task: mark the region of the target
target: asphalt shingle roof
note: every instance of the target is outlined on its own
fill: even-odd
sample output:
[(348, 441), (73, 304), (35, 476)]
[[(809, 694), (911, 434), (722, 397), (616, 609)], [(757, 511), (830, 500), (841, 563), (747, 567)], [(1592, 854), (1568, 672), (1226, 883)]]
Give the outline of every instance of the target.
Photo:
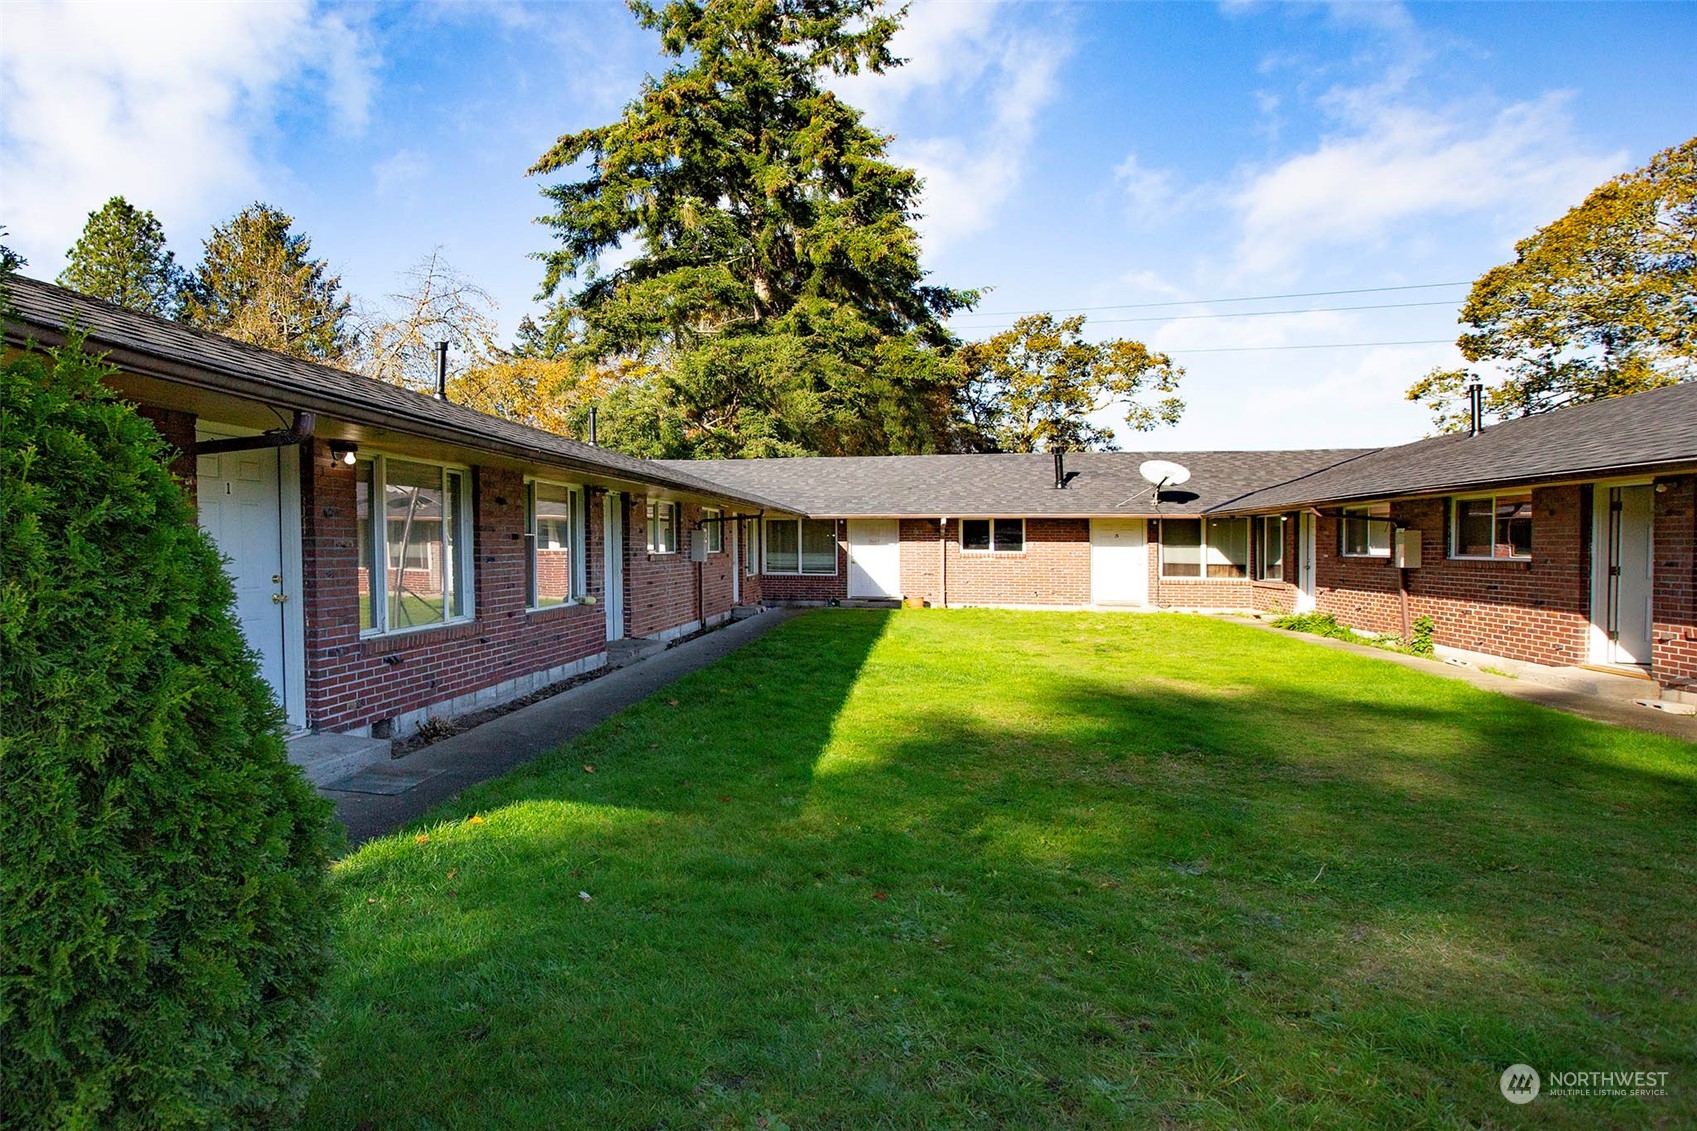
[[(1066, 470), (1079, 472), (1066, 490), (1055, 490), (1052, 454), (992, 454), (865, 457), (814, 457), (711, 461), (659, 461), (668, 467), (688, 470), (711, 481), (776, 499), (793, 509), (815, 516), (906, 516), (910, 517), (1184, 515), (1227, 506), (1244, 495), (1362, 454), (1360, 449), (1250, 452), (1088, 452), (1067, 454)], [(1139, 463), (1156, 457), (1185, 464), (1193, 475), (1183, 486), (1164, 493), (1158, 509), (1152, 501), (1152, 486), (1138, 475)]]
[(295, 358), (166, 319), (121, 308), (42, 281), (16, 276), (10, 281), (15, 317), (5, 328), (8, 340), (21, 341), (28, 336), (55, 343), (72, 320), (86, 331), (92, 348), (148, 358), (194, 369), (193, 374), (173, 373), (174, 379), (249, 398), (262, 398), (278, 407), (316, 412), (338, 419), (456, 443), (475, 450), (497, 451), (546, 465), (586, 471), (770, 509), (783, 509), (772, 501), (726, 485), (706, 481), (685, 468), (663, 465), (570, 439), (363, 376)]
[(1478, 436), (1450, 434), (1395, 447), (1379, 449), (1291, 481), (1270, 486), (1236, 501), (1234, 508), (1258, 510), (1437, 493), (1483, 487), (1634, 473), (1697, 463), (1697, 383), (1687, 383), (1504, 422), (1484, 429)]

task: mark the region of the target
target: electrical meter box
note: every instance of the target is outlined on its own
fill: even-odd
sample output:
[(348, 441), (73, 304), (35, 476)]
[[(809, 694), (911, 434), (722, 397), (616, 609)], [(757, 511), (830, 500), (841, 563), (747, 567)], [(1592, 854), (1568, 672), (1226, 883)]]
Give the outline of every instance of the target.
[(1416, 569), (1422, 566), (1422, 534), (1419, 530), (1399, 529), (1394, 532), (1393, 543), (1393, 559), (1396, 567), (1402, 569)]
[(689, 561), (703, 563), (707, 561), (708, 553), (708, 544), (704, 531), (698, 529), (690, 531)]

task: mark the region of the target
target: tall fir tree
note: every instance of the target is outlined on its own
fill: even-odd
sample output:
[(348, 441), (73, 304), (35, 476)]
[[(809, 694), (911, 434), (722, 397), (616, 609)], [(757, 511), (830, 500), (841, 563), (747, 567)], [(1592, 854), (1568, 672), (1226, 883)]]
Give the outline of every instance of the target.
[(328, 261), (312, 258), (310, 238), (292, 230), (293, 218), (267, 205), (257, 202), (215, 229), (205, 242), (203, 258), (184, 289), (181, 317), (191, 324), (298, 357), (333, 364), (346, 361), (355, 344), (350, 301), (342, 292), (340, 277), (330, 272)]
[[(557, 298), (549, 313), (547, 354), (570, 356), (593, 374), (623, 369), (648, 386), (607, 400), (615, 415), (623, 406), (657, 419), (608, 426), (642, 454), (718, 456), (927, 451), (949, 443), (958, 372), (946, 355), (952, 343), (945, 319), (976, 300), (976, 293), (925, 284), (913, 218), (921, 186), (917, 175), (886, 160), (887, 137), (866, 127), (859, 112), (823, 85), (826, 77), (895, 66), (888, 44), (898, 25), (876, 0), (675, 0), (662, 6), (631, 0), (630, 9), (676, 63), (659, 78), (650, 77), (617, 122), (563, 136), (530, 170), (542, 176), (581, 166), (584, 178), (545, 187), (558, 248), (545, 254), (544, 296)], [(602, 258), (621, 247), (635, 247), (635, 257), (608, 268)]]
[(113, 196), (100, 208), (90, 212), (76, 244), (67, 253), (67, 265), (56, 278), (59, 284), (89, 296), (145, 313), (171, 317), (175, 312), (183, 274), (167, 245), (162, 226), (151, 211), (137, 209), (121, 196)]

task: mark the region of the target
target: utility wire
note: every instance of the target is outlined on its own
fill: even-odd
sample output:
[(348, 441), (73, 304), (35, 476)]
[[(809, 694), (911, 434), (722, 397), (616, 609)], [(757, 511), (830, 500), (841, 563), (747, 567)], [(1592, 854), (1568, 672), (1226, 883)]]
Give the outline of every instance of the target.
[(1073, 313), (1106, 310), (1153, 309), (1238, 302), (1246, 302), (1408, 291), (1471, 285), (1471, 281), (1450, 282), (1291, 293), (1112, 305), (1041, 310), (1003, 311), (998, 312), (976, 311), (957, 313), (951, 317), (1008, 317), (1040, 313)]
[(1422, 340), (1292, 345), (1202, 348), (1166, 347), (1159, 351), (1181, 359), (1194, 354), (1333, 349), (1451, 344), (1455, 339)]
[(1384, 310), (1429, 307), (1445, 307), (1454, 309), (1455, 303), (1447, 301), (1425, 301), (1419, 302), (1379, 304), (1238, 312), (1223, 312), (1187, 315), (1169, 315), (1106, 319), (1098, 320), (1097, 325), (1182, 321), (1193, 320), (1305, 314), (1312, 313)]

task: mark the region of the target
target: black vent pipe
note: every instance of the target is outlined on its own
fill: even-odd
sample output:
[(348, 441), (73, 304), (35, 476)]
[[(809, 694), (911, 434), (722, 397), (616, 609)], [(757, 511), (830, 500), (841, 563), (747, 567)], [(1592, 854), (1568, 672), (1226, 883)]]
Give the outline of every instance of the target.
[(437, 356), (437, 379), (435, 397), (439, 400), (446, 401), (447, 359), (449, 342), (444, 340), (437, 343), (435, 349)]
[(1482, 398), (1483, 389), (1481, 381), (1475, 380), (1468, 384), (1469, 404), (1469, 437), (1477, 437), (1482, 431)]
[(598, 407), (591, 405), (588, 411), (588, 443), (592, 446), (598, 446)]

